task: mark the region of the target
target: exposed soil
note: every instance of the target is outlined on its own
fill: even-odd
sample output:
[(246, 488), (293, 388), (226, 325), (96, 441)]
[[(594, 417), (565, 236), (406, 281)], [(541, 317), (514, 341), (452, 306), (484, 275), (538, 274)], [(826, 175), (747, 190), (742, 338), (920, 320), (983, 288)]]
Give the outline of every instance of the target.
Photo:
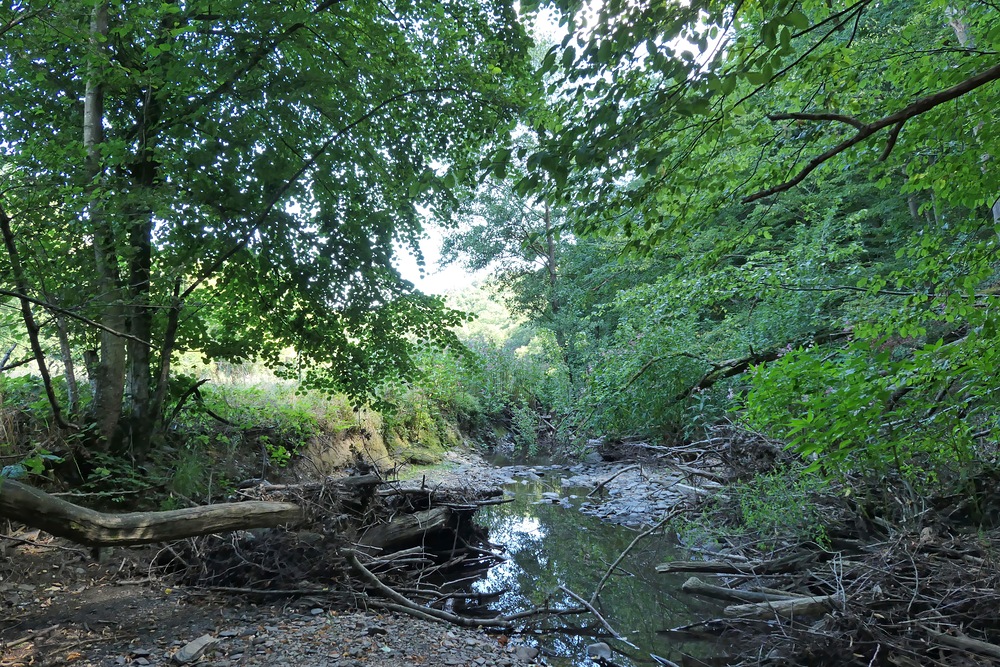
[(199, 664), (220, 667), (239, 665), (311, 665), (327, 667), (426, 665), (465, 665), (509, 667), (519, 661), (513, 647), (505, 648), (506, 638), (488, 637), (481, 633), (390, 614), (340, 613), (327, 609), (322, 598), (297, 599), (272, 605), (256, 605), (235, 597), (224, 597), (168, 588), (145, 577), (140, 564), (151, 559), (153, 549), (117, 550), (102, 564), (55, 538), (28, 533), (15, 536), (31, 543), (7, 543), (6, 556), (0, 564), (3, 607), (0, 664), (6, 666), (71, 664), (83, 666), (177, 664), (174, 657), (188, 643), (208, 634), (215, 640), (200, 659)]

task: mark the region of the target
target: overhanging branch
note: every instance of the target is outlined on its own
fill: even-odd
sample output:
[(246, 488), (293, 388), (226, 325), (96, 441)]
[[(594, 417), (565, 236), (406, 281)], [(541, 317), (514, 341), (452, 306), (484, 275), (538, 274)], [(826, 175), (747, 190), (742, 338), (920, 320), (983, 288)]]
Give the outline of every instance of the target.
[(743, 203), (749, 203), (791, 189), (807, 178), (810, 173), (827, 161), (888, 127), (894, 128), (880, 159), (885, 161), (894, 146), (902, 125), (909, 119), (927, 112), (939, 105), (946, 103), (1000, 78), (1000, 65), (996, 65), (952, 87), (921, 98), (897, 112), (871, 123), (858, 125), (837, 114), (775, 114), (773, 119), (833, 120), (850, 124), (857, 128), (857, 133), (809, 161), (794, 177), (780, 184), (757, 192), (742, 199)]

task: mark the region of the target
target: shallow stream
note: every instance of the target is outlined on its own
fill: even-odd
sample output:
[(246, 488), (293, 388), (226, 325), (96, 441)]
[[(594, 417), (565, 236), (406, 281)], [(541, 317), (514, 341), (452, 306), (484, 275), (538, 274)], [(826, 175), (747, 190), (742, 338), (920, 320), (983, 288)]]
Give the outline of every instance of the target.
[[(510, 613), (551, 600), (555, 605), (580, 606), (559, 590), (562, 585), (587, 600), (610, 565), (637, 535), (636, 531), (584, 514), (575, 508), (583, 502), (589, 489), (561, 487), (559, 475), (546, 476), (540, 480), (521, 480), (505, 487), (513, 502), (484, 508), (477, 513), (475, 522), (487, 528), (491, 543), (505, 547), (506, 563), (492, 568), (473, 588), (480, 593), (506, 592), (489, 605), (495, 612)], [(701, 657), (720, 655), (725, 647), (705, 642), (680, 643), (657, 632), (720, 615), (720, 606), (685, 595), (680, 589), (687, 576), (656, 574), (656, 564), (686, 557), (668, 536), (651, 536), (638, 543), (603, 589), (598, 610), (636, 649), (608, 638), (556, 633), (539, 636), (536, 644), (549, 664), (564, 667), (595, 664), (587, 657), (586, 646), (600, 640), (623, 652), (614, 654), (612, 661), (621, 667), (654, 664), (650, 652), (682, 664), (684, 654)], [(599, 625), (590, 615), (553, 620), (553, 624)]]

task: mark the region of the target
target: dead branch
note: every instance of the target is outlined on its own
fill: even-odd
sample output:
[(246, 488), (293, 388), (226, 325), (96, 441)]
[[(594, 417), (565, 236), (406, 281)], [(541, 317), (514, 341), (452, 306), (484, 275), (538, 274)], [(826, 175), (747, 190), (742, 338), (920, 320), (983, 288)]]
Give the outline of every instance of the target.
[(639, 647), (629, 641), (617, 632), (599, 612), (595, 609), (593, 605), (571, 590), (564, 585), (560, 585), (559, 590), (578, 602), (582, 604), (615, 639), (621, 641), (634, 649), (639, 649)]
[(798, 594), (770, 593), (735, 589), (709, 584), (695, 577), (691, 577), (682, 585), (681, 590), (686, 593), (693, 595), (699, 595), (712, 598), (737, 602), (752, 603), (783, 601), (791, 599), (800, 599), (804, 597)]
[[(604, 586), (618, 566), (631, 550), (643, 539), (661, 529), (670, 521), (678, 516), (686, 510), (681, 508), (676, 508), (662, 518), (657, 524), (636, 536), (609, 567), (599, 582), (591, 598), (590, 603), (595, 604)], [(658, 565), (657, 570), (659, 572), (659, 566)]]
[(842, 609), (845, 602), (840, 594), (830, 595), (807, 597), (729, 606), (723, 611), (727, 616), (759, 618), (772, 618), (776, 616), (788, 618), (804, 615), (816, 615), (825, 613), (831, 610)]
[(188, 537), (260, 527), (272, 527), (300, 522), (304, 516), (299, 505), (289, 503), (257, 502), (228, 503), (160, 512), (137, 512), (121, 514), (102, 513), (67, 502), (32, 487), (10, 479), (5, 479), (0, 482), (0, 517), (8, 518), (88, 546), (130, 545), (169, 541)]
[(955, 635), (946, 634), (924, 626), (923, 628), (931, 638), (945, 645), (981, 655), (989, 656), (996, 659), (1000, 659), (1000, 646), (995, 644), (971, 638), (964, 635), (956, 631)]
[(658, 573), (706, 573), (740, 575), (758, 575), (788, 573), (801, 571), (805, 570), (817, 560), (818, 555), (810, 554), (794, 554), (790, 556), (767, 561), (760, 561), (743, 563), (692, 561), (675, 561), (655, 566)]
[[(674, 396), (674, 401), (682, 401), (698, 391), (703, 391), (711, 387), (718, 382), (741, 374), (747, 371), (751, 366), (776, 360), (784, 354), (789, 345), (782, 345), (761, 353), (752, 353), (740, 359), (734, 359), (712, 364), (713, 368), (704, 375), (697, 383)], [(806, 344), (818, 345), (850, 337), (854, 332), (850, 330), (838, 330), (821, 332), (807, 339), (788, 343), (795, 347)]]
[(587, 494), (588, 498), (599, 492), (603, 488), (610, 482), (622, 474), (631, 470), (639, 469), (641, 473), (641, 465), (633, 465), (622, 469), (612, 475), (607, 479), (597, 485), (592, 491)]

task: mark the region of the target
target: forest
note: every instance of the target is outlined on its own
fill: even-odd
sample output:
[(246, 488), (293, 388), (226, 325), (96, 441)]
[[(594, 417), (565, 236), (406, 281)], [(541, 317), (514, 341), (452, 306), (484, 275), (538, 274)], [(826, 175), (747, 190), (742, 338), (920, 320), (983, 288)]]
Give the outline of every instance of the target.
[[(845, 598), (817, 625), (727, 627), (737, 642), (782, 649), (736, 652), (726, 664), (967, 665), (1000, 660), (997, 559), (1000, 554), (1000, 312), (1000, 6), (989, 0), (774, 0), (730, 1), (295, 0), (279, 3), (191, 0), (13, 0), (0, 5), (0, 490), (2, 540), (23, 543), (18, 522), (93, 548), (189, 540), (171, 551), (178, 561), (211, 570), (213, 535), (308, 522), (313, 534), (351, 533), (354, 547), (338, 544), (335, 570), (370, 607), (455, 622), (427, 605), (392, 598), (411, 584), (375, 576), (388, 561), (353, 550), (358, 545), (387, 550), (411, 530), (371, 508), (405, 497), (420, 527), (493, 502), (481, 487), (470, 498), (416, 501), (411, 489), (378, 486), (411, 467), (423, 482), (468, 447), (525, 463), (588, 460), (655, 468), (672, 460), (694, 486), (687, 511), (646, 518), (645, 528), (668, 531), (714, 567), (705, 545), (726, 544), (726, 570), (671, 569), (736, 576), (734, 600), (749, 603), (739, 577), (798, 573), (795, 581), (764, 582), (770, 591), (794, 585), (800, 598)], [(441, 262), (470, 276), (441, 295), (421, 292), (398, 258), (413, 255), (421, 277), (441, 269), (423, 258), (428, 237), (441, 243)], [(618, 641), (598, 602), (607, 575), (588, 601), (564, 591)], [(590, 649), (584, 664), (653, 664)], [(332, 496), (309, 486), (350, 467)], [(293, 532), (271, 538), (274, 554), (290, 548)], [(837, 562), (834, 588), (816, 566)], [(275, 589), (300, 588), (276, 577)]]

